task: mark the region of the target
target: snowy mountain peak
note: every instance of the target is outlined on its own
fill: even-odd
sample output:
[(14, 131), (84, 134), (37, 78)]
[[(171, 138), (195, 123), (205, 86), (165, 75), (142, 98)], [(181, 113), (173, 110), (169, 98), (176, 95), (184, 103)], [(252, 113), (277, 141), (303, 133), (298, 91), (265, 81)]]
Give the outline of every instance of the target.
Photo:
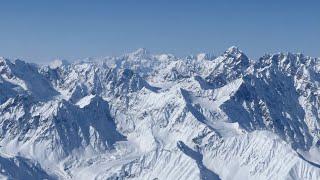
[(67, 60), (57, 59), (53, 60), (49, 65), (49, 67), (52, 69), (56, 69), (60, 67), (65, 66), (70, 64)]
[(8, 63), (12, 63), (10, 61), (5, 58), (1, 57), (0, 58), (0, 74), (1, 74), (5, 73), (9, 70)]
[(2, 57), (0, 57), (0, 63), (2, 63), (6, 62), (6, 58)]
[(249, 59), (238, 47), (234, 46), (228, 48), (223, 55), (224, 58), (226, 62), (227, 63), (233, 66), (237, 65), (237, 66), (239, 65), (246, 68), (247, 67), (249, 66)]
[(197, 58), (197, 60), (213, 60), (214, 58), (215, 57), (211, 54), (207, 53), (200, 53), (196, 56)]
[(151, 54), (149, 52), (146, 48), (140, 48), (135, 51), (129, 54), (129, 56), (134, 58), (135, 57), (142, 57), (140, 58), (146, 57)]
[(239, 48), (235, 46), (232, 46), (228, 48), (225, 52), (226, 54), (230, 54), (235, 55), (243, 53), (242, 52)]

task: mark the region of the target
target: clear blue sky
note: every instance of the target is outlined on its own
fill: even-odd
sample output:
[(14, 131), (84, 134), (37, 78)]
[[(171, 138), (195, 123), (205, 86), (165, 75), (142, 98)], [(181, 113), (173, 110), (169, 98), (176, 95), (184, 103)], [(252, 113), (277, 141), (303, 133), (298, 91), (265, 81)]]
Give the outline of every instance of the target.
[(289, 51), (306, 53), (307, 55), (320, 57), (320, 0), (314, 0), (196, 0), (117, 0), (105, 1), (37, 0), (5, 0), (0, 2), (0, 56), (25, 58), (31, 61), (43, 63), (58, 57), (71, 60), (77, 58), (96, 56), (118, 55), (135, 50), (140, 47), (144, 47), (155, 53), (167, 52), (180, 56), (202, 52), (211, 52), (219, 54), (230, 46), (237, 45), (251, 57), (257, 57), (267, 52)]

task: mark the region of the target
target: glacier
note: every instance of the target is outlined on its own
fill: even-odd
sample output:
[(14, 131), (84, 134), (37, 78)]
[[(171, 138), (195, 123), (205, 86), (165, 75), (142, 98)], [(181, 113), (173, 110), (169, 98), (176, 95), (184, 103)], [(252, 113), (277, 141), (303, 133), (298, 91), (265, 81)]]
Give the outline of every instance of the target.
[(251, 59), (237, 47), (232, 46), (219, 56), (204, 53), (183, 57), (177, 57), (171, 54), (152, 54), (142, 47), (135, 52), (113, 57), (91, 58), (70, 62), (63, 60), (56, 60), (48, 65), (39, 65), (16, 59), (0, 58), (0, 179), (7, 179), (151, 179), (155, 180), (170, 179), (289, 179), (311, 179), (316, 180), (320, 178), (320, 94), (320, 58), (314, 58), (298, 53), (285, 53), (267, 54), (257, 59)]

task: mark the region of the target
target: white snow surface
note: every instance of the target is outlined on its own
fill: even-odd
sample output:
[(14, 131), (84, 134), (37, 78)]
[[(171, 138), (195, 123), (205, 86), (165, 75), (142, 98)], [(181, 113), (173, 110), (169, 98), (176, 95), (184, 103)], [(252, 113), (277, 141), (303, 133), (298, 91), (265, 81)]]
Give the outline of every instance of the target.
[(142, 48), (134, 52), (117, 57), (95, 58), (69, 63), (63, 60), (56, 60), (47, 66), (36, 65), (19, 60), (0, 59), (0, 179), (7, 179), (166, 179), (227, 179), (320, 179), (320, 110), (320, 59), (292, 53), (281, 53), (263, 56), (257, 60), (249, 59), (239, 48), (232, 46), (219, 56), (203, 53), (182, 58), (169, 54), (154, 55)]

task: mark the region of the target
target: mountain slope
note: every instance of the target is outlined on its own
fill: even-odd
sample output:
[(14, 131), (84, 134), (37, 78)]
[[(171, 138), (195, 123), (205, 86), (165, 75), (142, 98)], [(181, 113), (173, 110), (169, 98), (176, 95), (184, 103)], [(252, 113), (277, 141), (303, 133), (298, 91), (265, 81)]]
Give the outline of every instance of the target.
[(182, 58), (167, 54), (153, 55), (144, 48), (123, 56), (84, 60), (72, 63), (57, 60), (48, 66), (40, 66), (17, 60), (13, 61), (0, 57), (0, 150), (1, 154), (0, 173), (3, 177), (11, 178), (84, 179), (245, 179), (320, 179), (319, 122), (319, 82), (320, 68), (319, 59), (298, 54), (284, 53), (263, 56), (257, 60), (250, 59), (236, 47), (231, 47), (218, 57), (204, 54)]

